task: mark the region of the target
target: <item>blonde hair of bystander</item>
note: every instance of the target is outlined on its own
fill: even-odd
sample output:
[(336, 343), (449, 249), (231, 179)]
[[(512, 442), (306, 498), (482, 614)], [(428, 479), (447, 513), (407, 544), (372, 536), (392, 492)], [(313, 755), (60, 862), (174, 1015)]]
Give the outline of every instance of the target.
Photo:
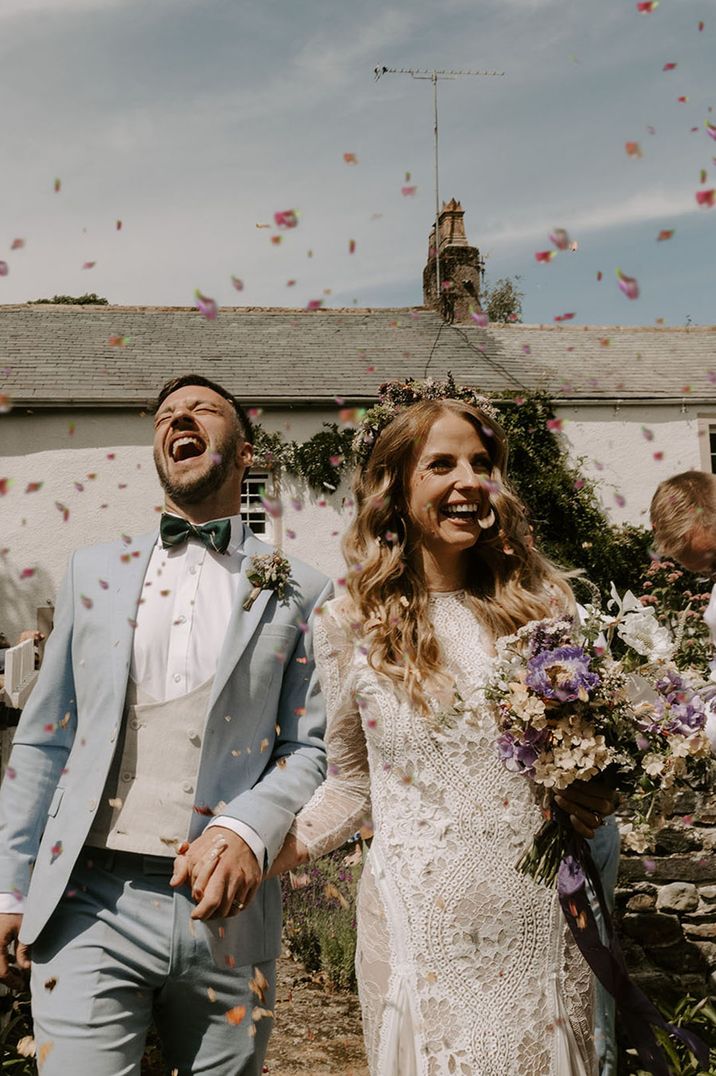
[(716, 530), (716, 475), (694, 470), (680, 473), (661, 482), (655, 492), (650, 505), (650, 516), (657, 550), (663, 555), (679, 560), (689, 544), (695, 529)]

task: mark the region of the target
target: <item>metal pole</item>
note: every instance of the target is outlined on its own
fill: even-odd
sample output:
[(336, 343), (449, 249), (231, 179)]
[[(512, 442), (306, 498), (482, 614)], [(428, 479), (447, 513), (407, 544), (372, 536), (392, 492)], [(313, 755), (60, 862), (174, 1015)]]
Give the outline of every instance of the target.
[(434, 107), (434, 165), (435, 187), (435, 236), (436, 292), (438, 304), (441, 304), (440, 244), (439, 219), (440, 212), (439, 193), (438, 152), (438, 123), (437, 90), (438, 78), (435, 69), (432, 74)]

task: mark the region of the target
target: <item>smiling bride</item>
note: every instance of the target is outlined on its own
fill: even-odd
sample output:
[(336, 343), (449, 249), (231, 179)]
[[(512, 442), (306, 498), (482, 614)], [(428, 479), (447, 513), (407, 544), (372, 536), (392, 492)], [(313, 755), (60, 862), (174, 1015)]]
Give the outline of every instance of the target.
[[(442, 399), (434, 381), (389, 387), (383, 405), (368, 413), (358, 438), (361, 463), (355, 481), (356, 515), (343, 543), (348, 564), (347, 595), (326, 605), (315, 629), (316, 661), (327, 701), (329, 777), (302, 811), (272, 870), (273, 874), (322, 855), (344, 842), (371, 813), (375, 835), (366, 861), (358, 898), (357, 974), (371, 1074), (395, 1076), (591, 1076), (595, 1071), (590, 973), (567, 933), (556, 894), (518, 871), (515, 865), (544, 819), (527, 782), (506, 770), (497, 756), (495, 716), (483, 693), (493, 658), (495, 639), (531, 621), (575, 608), (566, 578), (531, 543), (524, 509), (505, 481), (507, 443), (489, 401), (448, 381)], [(598, 786), (587, 784), (559, 799), (578, 831), (589, 838), (613, 805)]]

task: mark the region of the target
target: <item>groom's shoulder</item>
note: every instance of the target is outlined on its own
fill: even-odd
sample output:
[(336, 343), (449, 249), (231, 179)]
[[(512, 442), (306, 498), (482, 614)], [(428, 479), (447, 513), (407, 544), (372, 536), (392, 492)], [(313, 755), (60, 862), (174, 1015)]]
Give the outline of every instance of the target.
[(137, 536), (121, 535), (120, 537), (106, 541), (78, 547), (73, 553), (72, 560), (76, 566), (94, 563), (98, 560), (106, 560), (115, 557), (128, 557), (137, 556), (150, 547), (156, 539), (156, 531)]

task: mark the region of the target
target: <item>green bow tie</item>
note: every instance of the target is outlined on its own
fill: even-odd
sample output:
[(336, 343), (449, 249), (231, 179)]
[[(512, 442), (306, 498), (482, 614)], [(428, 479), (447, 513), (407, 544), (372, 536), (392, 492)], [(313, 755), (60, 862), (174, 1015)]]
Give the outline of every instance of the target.
[(179, 517), (163, 513), (160, 522), (160, 536), (163, 547), (166, 549), (183, 544), (190, 536), (198, 539), (210, 549), (222, 554), (227, 551), (231, 535), (231, 522), (229, 518), (212, 521), (202, 525), (195, 525), (184, 519)]

